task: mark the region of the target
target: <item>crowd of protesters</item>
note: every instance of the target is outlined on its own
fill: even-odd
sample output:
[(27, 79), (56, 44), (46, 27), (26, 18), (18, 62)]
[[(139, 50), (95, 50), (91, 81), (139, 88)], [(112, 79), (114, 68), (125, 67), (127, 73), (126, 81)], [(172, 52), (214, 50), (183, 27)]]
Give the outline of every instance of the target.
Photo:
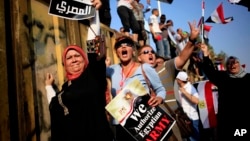
[[(84, 76), (89, 77), (88, 73), (98, 81), (106, 83), (104, 77), (100, 76), (99, 80), (93, 73), (87, 70), (94, 66), (89, 64), (88, 60), (101, 61), (102, 71), (105, 66), (103, 58), (100, 60), (86, 57), (91, 55), (85, 53), (76, 46), (69, 46), (65, 51), (63, 58), (68, 80), (64, 85), (62, 90), (58, 93), (52, 90), (53, 76), (48, 74), (46, 78), (46, 84), (47, 96), (50, 107), (52, 127), (52, 140), (70, 140), (77, 137), (83, 138), (83, 134), (75, 129), (70, 124), (76, 125), (81, 122), (78, 127), (86, 131), (86, 136), (90, 136), (94, 141), (99, 134), (107, 140), (126, 141), (130, 141), (134, 140), (115, 120), (109, 121), (113, 128), (114, 134), (110, 133), (111, 129), (107, 123), (108, 119), (105, 115), (104, 106), (105, 99), (107, 104), (111, 99), (106, 97), (108, 96), (115, 97), (123, 87), (137, 77), (145, 85), (140, 65), (144, 68), (147, 73), (156, 92), (156, 96), (150, 98), (149, 102), (151, 106), (157, 106), (166, 100), (175, 99), (176, 93), (182, 98), (177, 103), (181, 101), (180, 105), (192, 120), (195, 131), (193, 135), (185, 139), (179, 138), (178, 127), (172, 127), (177, 129), (169, 133), (165, 140), (170, 141), (186, 140), (189, 141), (207, 141), (205, 140), (220, 141), (234, 135), (236, 129), (248, 129), (245, 123), (249, 118), (249, 115), (240, 116), (237, 114), (232, 113), (232, 109), (239, 109), (246, 106), (247, 99), (243, 92), (248, 92), (248, 87), (244, 87), (250, 80), (250, 76), (242, 67), (238, 58), (234, 56), (229, 57), (226, 61), (225, 70), (218, 70), (213, 62), (209, 52), (208, 45), (197, 41), (200, 32), (195, 22), (189, 22), (190, 32), (184, 32), (180, 27), (175, 30), (173, 28), (173, 21), (166, 18), (165, 14), (160, 15), (157, 7), (151, 10), (151, 15), (148, 20), (151, 37), (155, 45), (155, 50), (146, 42), (149, 38), (145, 31), (144, 24), (144, 6), (137, 0), (132, 3), (126, 0), (118, 0), (117, 12), (123, 26), (120, 29), (121, 35), (116, 41), (114, 48), (120, 62), (116, 64), (109, 63), (113, 60), (106, 56), (106, 71), (106, 75), (109, 79), (108, 84), (109, 88), (99, 84), (100, 89), (90, 98), (98, 98), (100, 102), (96, 105), (94, 111), (98, 110), (101, 112), (88, 113), (91, 118), (92, 123), (88, 123), (89, 119), (85, 121), (84, 112), (88, 111), (86, 103), (85, 109), (78, 109), (73, 106), (82, 106), (82, 102), (70, 96), (79, 93), (78, 97), (84, 99), (81, 94), (85, 95), (85, 91), (93, 94), (89, 88), (84, 89), (79, 85), (83, 83), (87, 85), (87, 80), (94, 84), (95, 82), (85, 78)], [(199, 92), (192, 84), (204, 80), (211, 81), (218, 89), (219, 98), (218, 102), (217, 125), (208, 135), (203, 135), (204, 131), (200, 120), (198, 108), (199, 102)], [(79, 73), (70, 72), (74, 64), (83, 63)], [(95, 129), (97, 133), (87, 132), (86, 127)], [(102, 19), (108, 26), (111, 24), (103, 19)], [(97, 93), (102, 94), (107, 96), (97, 96)], [(239, 97), (235, 96), (238, 93), (243, 94)], [(174, 37), (172, 40), (168, 34)], [(96, 127), (102, 125), (101, 129)], [(84, 118), (79, 119), (78, 115)], [(66, 120), (67, 125), (63, 126)], [(110, 15), (107, 20), (111, 20)], [(229, 123), (226, 121), (236, 121)], [(77, 91), (74, 88), (79, 87)], [(61, 133), (67, 133), (62, 136)], [(174, 88), (178, 88), (176, 92)], [(150, 4), (149, 0), (146, 2)], [(80, 103), (73, 103), (75, 101)]]

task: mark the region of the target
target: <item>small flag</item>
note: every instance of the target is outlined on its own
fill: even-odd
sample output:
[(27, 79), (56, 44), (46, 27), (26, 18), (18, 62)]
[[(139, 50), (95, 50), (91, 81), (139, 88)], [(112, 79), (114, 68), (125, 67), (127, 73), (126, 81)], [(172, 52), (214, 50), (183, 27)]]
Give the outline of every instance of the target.
[(225, 71), (225, 68), (223, 64), (221, 63), (217, 65), (217, 69), (220, 71)]
[[(206, 40), (208, 40), (208, 34), (210, 31), (212, 27), (213, 26), (207, 25), (203, 23), (203, 38)], [(202, 17), (203, 18), (202, 16), (201, 19), (200, 18), (198, 25), (196, 26), (201, 28), (201, 25), (203, 21)]]
[(216, 65), (218, 71), (225, 71), (226, 70), (223, 64), (222, 59), (217, 58), (215, 61), (215, 65)]
[(217, 23), (226, 24), (232, 21), (233, 21), (233, 17), (224, 18), (224, 14), (222, 2), (211, 15), (205, 22), (213, 23)]
[(172, 4), (173, 0), (158, 0), (158, 1), (170, 4)]
[(232, 4), (234, 4), (243, 6), (247, 8), (248, 8), (249, 13), (250, 11), (250, 5), (249, 1), (245, 0), (227, 0)]

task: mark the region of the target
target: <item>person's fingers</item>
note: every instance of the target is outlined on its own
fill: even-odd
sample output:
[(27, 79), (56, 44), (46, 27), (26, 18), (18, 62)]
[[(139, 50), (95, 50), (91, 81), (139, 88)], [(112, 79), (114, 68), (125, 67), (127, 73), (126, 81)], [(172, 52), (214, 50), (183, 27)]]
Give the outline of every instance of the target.
[(188, 22), (188, 24), (191, 30), (191, 22)]
[(151, 105), (153, 103), (154, 99), (152, 96), (148, 101), (148, 104)]
[(154, 104), (153, 102), (151, 106), (156, 107), (154, 106), (158, 106), (161, 102), (160, 101), (156, 99), (154, 102)]
[(194, 20), (193, 22), (193, 26), (196, 27), (196, 21)]
[(149, 105), (155, 107), (153, 106), (157, 106), (162, 103), (162, 98), (156, 97), (151, 97), (149, 101), (148, 102)]
[(93, 0), (91, 1), (93, 5), (96, 9), (99, 9), (101, 7), (102, 3), (100, 0)]
[(48, 80), (50, 77), (50, 73), (46, 73), (46, 79)]

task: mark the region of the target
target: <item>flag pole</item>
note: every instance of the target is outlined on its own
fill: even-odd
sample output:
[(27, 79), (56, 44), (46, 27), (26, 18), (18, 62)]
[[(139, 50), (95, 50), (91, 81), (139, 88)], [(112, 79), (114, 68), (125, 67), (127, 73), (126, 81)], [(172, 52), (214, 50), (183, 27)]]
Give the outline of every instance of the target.
[(159, 15), (161, 15), (161, 9), (160, 0), (157, 0), (158, 6)]
[(201, 42), (204, 43), (204, 12), (205, 6), (205, 2), (206, 1), (202, 0), (202, 16), (201, 29)]

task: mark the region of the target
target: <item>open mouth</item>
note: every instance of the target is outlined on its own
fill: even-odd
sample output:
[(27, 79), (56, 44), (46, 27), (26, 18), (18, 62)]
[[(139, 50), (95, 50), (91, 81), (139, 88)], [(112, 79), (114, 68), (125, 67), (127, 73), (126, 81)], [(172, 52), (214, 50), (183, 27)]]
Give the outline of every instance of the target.
[(126, 50), (122, 50), (121, 54), (123, 55), (121, 56), (127, 56), (128, 55), (128, 51)]
[(148, 59), (148, 63), (153, 64), (154, 63), (154, 59), (152, 55), (149, 55)]
[(150, 62), (151, 61), (153, 60), (153, 56), (150, 55), (149, 58)]

